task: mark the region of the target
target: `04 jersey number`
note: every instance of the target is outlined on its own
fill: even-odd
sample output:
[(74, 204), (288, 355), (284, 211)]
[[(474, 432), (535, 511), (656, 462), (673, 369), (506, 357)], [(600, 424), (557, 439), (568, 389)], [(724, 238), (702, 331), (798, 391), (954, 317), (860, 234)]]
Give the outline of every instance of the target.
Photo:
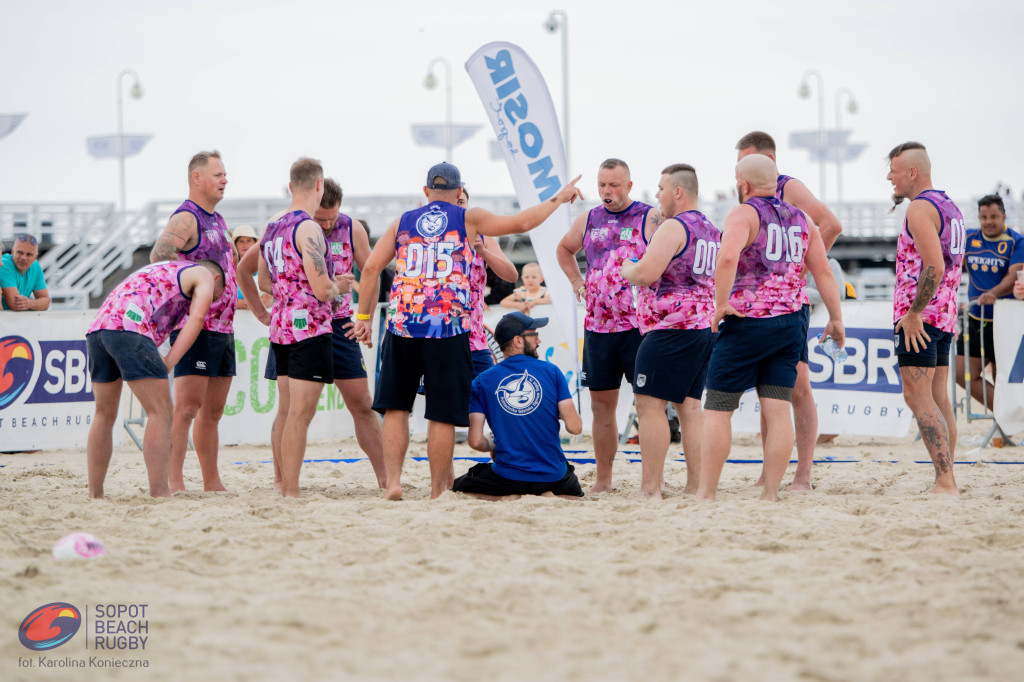
[(425, 245), (419, 242), (413, 242), (407, 246), (407, 264), (405, 276), (410, 278), (422, 276), (428, 278), (445, 277), (453, 272), (454, 264), (451, 254), (457, 244), (449, 242), (438, 242)]
[(263, 253), (265, 261), (269, 267), (279, 274), (283, 273), (285, 269), (285, 261), (283, 255), (283, 237), (277, 237), (276, 239), (266, 242), (263, 246)]
[(799, 225), (793, 225), (786, 228), (774, 223), (767, 225), (767, 247), (765, 256), (769, 261), (776, 262), (783, 260), (789, 263), (799, 263), (803, 261), (803, 227)]

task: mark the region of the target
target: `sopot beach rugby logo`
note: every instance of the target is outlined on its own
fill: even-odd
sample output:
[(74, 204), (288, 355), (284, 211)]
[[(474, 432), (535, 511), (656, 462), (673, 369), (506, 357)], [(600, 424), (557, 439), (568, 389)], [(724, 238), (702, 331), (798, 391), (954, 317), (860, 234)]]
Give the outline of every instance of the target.
[(541, 383), (526, 370), (521, 374), (511, 375), (499, 384), (495, 392), (500, 405), (508, 413), (519, 416), (530, 414), (540, 405), (543, 397)]
[(54, 602), (37, 608), (26, 616), (19, 629), (19, 640), (27, 648), (33, 651), (47, 651), (59, 647), (75, 636), (82, 624), (82, 617), (78, 608), (71, 604), (62, 602)]

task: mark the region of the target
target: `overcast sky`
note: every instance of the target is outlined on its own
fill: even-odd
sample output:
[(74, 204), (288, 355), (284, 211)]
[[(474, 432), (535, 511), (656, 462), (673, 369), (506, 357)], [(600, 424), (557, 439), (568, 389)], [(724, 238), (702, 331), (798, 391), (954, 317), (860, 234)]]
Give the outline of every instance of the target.
[[(581, 187), (593, 198), (597, 166), (605, 157), (622, 157), (632, 166), (635, 197), (654, 192), (661, 168), (679, 161), (697, 167), (703, 199), (732, 186), (736, 139), (755, 128), (771, 132), (779, 143), (780, 169), (818, 190), (818, 167), (786, 143), (791, 132), (818, 128), (817, 82), (809, 100), (796, 96), (803, 72), (811, 67), (823, 73), (827, 127), (834, 127), (834, 95), (841, 86), (854, 91), (859, 112), (842, 120), (868, 148), (859, 160), (844, 167), (845, 199), (883, 201), (889, 196), (884, 155), (898, 142), (915, 139), (926, 144), (932, 154), (934, 183), (959, 200), (986, 193), (1000, 180), (1024, 191), (1024, 87), (1024, 5), (1019, 2), (904, 2), (865, 0), (850, 3), (719, 1), (500, 3), (237, 1), (181, 0), (174, 2), (5, 3), (0, 66), (0, 113), (29, 113), (22, 125), (0, 143), (0, 203), (28, 201), (117, 201), (117, 161), (92, 159), (86, 152), (85, 137), (116, 132), (117, 73), (128, 66), (138, 71), (146, 94), (138, 101), (125, 96), (125, 132), (155, 134), (147, 149), (128, 162), (128, 205), (186, 196), (186, 162), (198, 149), (220, 149), (227, 167), (229, 198), (282, 196), (290, 163), (302, 154), (318, 157), (349, 195), (418, 193), (428, 167), (443, 158), (443, 150), (414, 146), (409, 124), (445, 121), (444, 81), (432, 91), (422, 85), (429, 60), (439, 55), (452, 62), (455, 122), (486, 124), (485, 112), (462, 64), (479, 46), (498, 39), (521, 45), (544, 73), (561, 114), (561, 37), (542, 28), (550, 8), (569, 12), (572, 171), (585, 175)], [(489, 160), (487, 127), (453, 152), (470, 189), (485, 194), (513, 193), (504, 162)], [(835, 198), (834, 171), (830, 166), (826, 196)]]

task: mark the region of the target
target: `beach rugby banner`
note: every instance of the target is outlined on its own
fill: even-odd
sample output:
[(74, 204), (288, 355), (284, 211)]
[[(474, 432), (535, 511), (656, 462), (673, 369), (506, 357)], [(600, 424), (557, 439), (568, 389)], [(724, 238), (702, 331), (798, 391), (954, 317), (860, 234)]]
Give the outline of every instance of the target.
[[(571, 178), (566, 171), (564, 148), (558, 121), (548, 87), (537, 66), (519, 46), (505, 42), (494, 42), (481, 47), (467, 60), (465, 67), (480, 97), (509, 170), (520, 206), (525, 209), (552, 198)], [(561, 273), (556, 254), (556, 246), (572, 225), (569, 204), (563, 204), (541, 225), (528, 233), (539, 264), (546, 275), (545, 282), (551, 297), (563, 338), (572, 340), (572, 347), (577, 346), (576, 301), (569, 282)]]

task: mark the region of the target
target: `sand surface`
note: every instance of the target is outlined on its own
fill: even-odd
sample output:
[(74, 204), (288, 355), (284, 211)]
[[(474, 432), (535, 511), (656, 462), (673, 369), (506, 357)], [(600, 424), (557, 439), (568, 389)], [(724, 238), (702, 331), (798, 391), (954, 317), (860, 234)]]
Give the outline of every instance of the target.
[[(107, 501), (87, 500), (84, 452), (66, 451), (0, 456), (0, 596), (0, 679), (322, 680), (1011, 680), (1024, 672), (1024, 464), (958, 464), (961, 500), (924, 495), (933, 475), (921, 443), (841, 436), (837, 445), (819, 448), (818, 457), (837, 461), (815, 465), (816, 492), (785, 494), (780, 504), (761, 503), (749, 487), (760, 466), (727, 463), (717, 503), (698, 503), (681, 493), (686, 471), (681, 461), (668, 463), (666, 500), (656, 503), (637, 500), (641, 465), (618, 459), (615, 491), (577, 501), (537, 498), (494, 504), (452, 494), (431, 503), (426, 463), (407, 461), (405, 502), (381, 502), (368, 463), (306, 463), (301, 500), (282, 500), (272, 490), (267, 448), (224, 448), (220, 460), (228, 494), (202, 494), (193, 454), (185, 472), (192, 491), (156, 502), (145, 494), (141, 454), (132, 448), (117, 450), (107, 481)], [(46, 669), (18, 642), (17, 628), (30, 611), (55, 600), (73, 603), (90, 617), (76, 637), (48, 654), (48, 659), (145, 659), (148, 669)], [(94, 651), (94, 609), (103, 604), (147, 604), (148, 637), (145, 651)], [(49, 549), (65, 533), (88, 530), (104, 541), (110, 553), (100, 560), (54, 562)], [(1024, 462), (1024, 448), (1010, 447), (957, 455), (961, 459)], [(355, 442), (311, 445), (309, 458), (358, 457)], [(732, 457), (759, 458), (756, 440), (737, 436)], [(593, 480), (593, 464), (576, 467), (585, 483)], [(982, 433), (986, 426), (962, 426), (962, 434)], [(413, 443), (410, 455), (425, 456), (425, 444)], [(471, 463), (457, 460), (457, 474)]]

